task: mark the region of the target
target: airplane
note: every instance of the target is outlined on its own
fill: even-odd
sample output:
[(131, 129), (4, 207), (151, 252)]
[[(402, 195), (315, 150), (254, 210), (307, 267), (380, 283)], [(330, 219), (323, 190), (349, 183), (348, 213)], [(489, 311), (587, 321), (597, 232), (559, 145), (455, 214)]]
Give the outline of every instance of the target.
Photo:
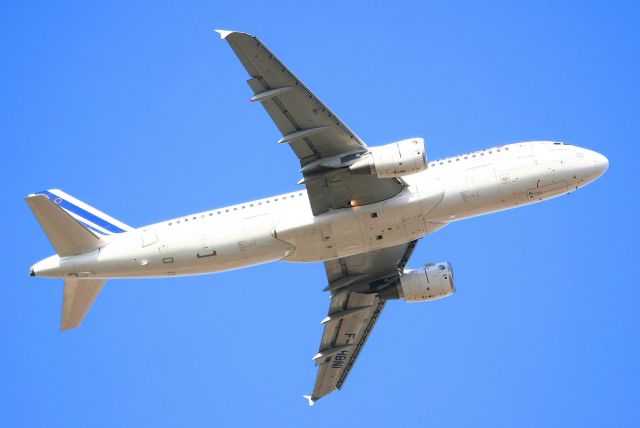
[(454, 274), (450, 262), (428, 263), (413, 270), (406, 267), (419, 239), (456, 221), (547, 200), (577, 190), (601, 176), (608, 168), (608, 159), (597, 152), (558, 141), (529, 141), (499, 146), (436, 160), (427, 160), (424, 138), (410, 138), (375, 147), (369, 147), (339, 118), (255, 36), (237, 31), (216, 30), (233, 50), (250, 76), (251, 101), (263, 106), (283, 136), (277, 143), (289, 146), (300, 161), (301, 181), (305, 189), (175, 218), (135, 229), (56, 188), (27, 195), (27, 202), (57, 253), (36, 263), (30, 269), (30, 276), (65, 279), (61, 330), (79, 327), (108, 278), (164, 277), (203, 274), (231, 270), (274, 261), (324, 263), (330, 302), (319, 349), (313, 359), (318, 368), (313, 392), (305, 396), (310, 404), (343, 386), (388, 300), (402, 299), (408, 302), (423, 302), (450, 296), (455, 292)]

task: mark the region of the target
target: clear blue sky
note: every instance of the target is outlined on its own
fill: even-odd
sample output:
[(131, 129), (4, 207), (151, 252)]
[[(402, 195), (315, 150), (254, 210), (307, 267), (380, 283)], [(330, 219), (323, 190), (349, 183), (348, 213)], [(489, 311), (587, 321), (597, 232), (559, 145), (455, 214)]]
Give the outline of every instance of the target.
[[(99, 2), (1, 1), (0, 6), (0, 135), (3, 196), (1, 257), (6, 266), (0, 303), (0, 427), (226, 426), (434, 426), (443, 427), (640, 426), (640, 299), (637, 232), (640, 98), (640, 11), (634, 2), (350, 2)], [(299, 178), (297, 161), (288, 148), (276, 145), (279, 133), (259, 105), (250, 104), (245, 72), (227, 44), (219, 40), (212, 28), (238, 29), (256, 34), (371, 146), (413, 136), (425, 136), (431, 158), (524, 140), (557, 139), (599, 151), (610, 159), (610, 169), (602, 179), (571, 195), (537, 205), (454, 224), (421, 241), (410, 265), (447, 259), (454, 264), (458, 293), (449, 298), (421, 305), (390, 302), (345, 387), (310, 409), (300, 395), (310, 392), (316, 375), (313, 362), (328, 304), (322, 265), (280, 263), (203, 277), (109, 282), (81, 329), (59, 333), (62, 282), (28, 277), (29, 266), (53, 251), (22, 198), (30, 192), (56, 186), (133, 226), (295, 189)]]

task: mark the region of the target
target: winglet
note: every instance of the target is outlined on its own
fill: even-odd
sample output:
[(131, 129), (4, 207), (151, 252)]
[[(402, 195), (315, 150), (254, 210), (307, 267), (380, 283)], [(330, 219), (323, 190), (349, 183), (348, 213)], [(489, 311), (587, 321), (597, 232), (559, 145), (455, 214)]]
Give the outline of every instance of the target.
[(307, 399), (309, 404), (309, 406), (313, 406), (315, 403), (315, 401), (311, 395), (303, 395), (303, 398)]
[(223, 41), (227, 36), (235, 32), (235, 31), (226, 30), (218, 29), (213, 30), (218, 33)]

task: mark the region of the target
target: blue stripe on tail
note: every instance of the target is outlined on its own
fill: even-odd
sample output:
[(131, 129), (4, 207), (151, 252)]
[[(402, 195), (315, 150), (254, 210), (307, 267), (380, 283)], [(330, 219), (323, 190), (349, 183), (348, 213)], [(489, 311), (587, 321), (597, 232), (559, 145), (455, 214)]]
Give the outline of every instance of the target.
[[(45, 195), (55, 203), (64, 209), (73, 213), (113, 233), (123, 233), (125, 230), (85, 210), (62, 198), (46, 190), (45, 191), (37, 192)], [(83, 223), (85, 226), (90, 227), (89, 226)], [(96, 228), (90, 228), (94, 230)]]

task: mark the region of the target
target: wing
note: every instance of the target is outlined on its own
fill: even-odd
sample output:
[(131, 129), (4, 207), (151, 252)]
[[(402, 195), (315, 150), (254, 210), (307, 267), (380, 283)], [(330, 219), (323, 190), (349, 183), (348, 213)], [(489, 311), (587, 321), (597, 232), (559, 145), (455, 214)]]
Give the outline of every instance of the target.
[(306, 397), (312, 405), (316, 400), (342, 387), (384, 307), (385, 301), (378, 298), (375, 290), (384, 287), (384, 284), (396, 278), (405, 267), (418, 241), (412, 241), (405, 244), (371, 252), (324, 262), (329, 284), (327, 288), (333, 293), (328, 315), (322, 322), (325, 326), (318, 354), (313, 358), (318, 366), (317, 376), (312, 395)]
[(355, 203), (360, 205), (378, 202), (394, 196), (402, 190), (403, 184), (400, 180), (391, 178), (379, 178), (369, 175), (351, 175), (347, 167), (368, 151), (365, 143), (293, 74), (257, 37), (244, 33), (220, 30), (216, 30), (230, 45), (251, 77), (248, 82), (254, 94), (250, 101), (260, 102), (283, 135), (279, 143), (289, 145), (299, 159), (304, 177), (302, 181), (307, 187), (313, 213), (317, 215), (331, 208), (345, 208)]

